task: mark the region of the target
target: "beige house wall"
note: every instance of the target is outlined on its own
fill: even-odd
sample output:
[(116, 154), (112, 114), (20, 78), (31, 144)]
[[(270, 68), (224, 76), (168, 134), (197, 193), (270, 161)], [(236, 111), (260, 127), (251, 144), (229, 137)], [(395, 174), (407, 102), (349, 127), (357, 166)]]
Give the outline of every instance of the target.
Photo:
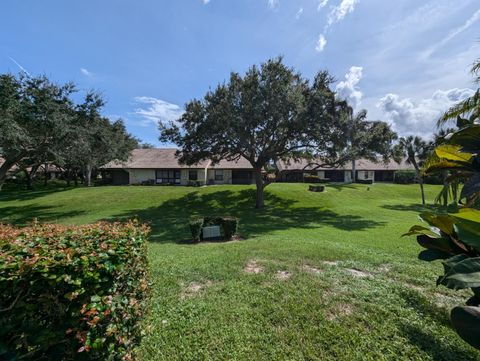
[(208, 169), (207, 172), (207, 184), (231, 184), (232, 182), (232, 170), (228, 169), (220, 169), (223, 173), (223, 181), (216, 181), (215, 178), (215, 169)]
[(197, 171), (197, 181), (199, 181), (201, 185), (205, 185), (205, 169), (182, 169), (181, 172), (181, 185), (188, 185), (189, 179), (189, 172), (192, 171)]
[(151, 180), (155, 180), (155, 170), (151, 169), (127, 169), (127, 170), (129, 174), (129, 183), (132, 184), (140, 184), (143, 182)]
[(360, 180), (370, 180), (374, 181), (374, 171), (358, 171), (357, 174), (357, 179)]

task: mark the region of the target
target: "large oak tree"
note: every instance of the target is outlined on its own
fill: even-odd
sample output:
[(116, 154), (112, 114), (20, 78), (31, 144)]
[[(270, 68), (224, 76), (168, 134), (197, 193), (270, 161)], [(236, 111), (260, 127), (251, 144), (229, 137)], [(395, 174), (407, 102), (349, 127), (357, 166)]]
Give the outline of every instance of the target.
[(336, 142), (341, 136), (341, 131), (338, 127), (338, 110), (334, 92), (330, 87), (333, 81), (332, 77), (325, 71), (318, 72), (313, 82), (309, 82), (293, 69), (284, 65), (281, 58), (274, 58), (258, 66), (252, 66), (243, 76), (235, 72), (231, 73), (229, 81), (219, 85), (213, 90), (208, 92), (203, 99), (194, 99), (187, 104), (185, 112), (178, 121), (160, 125), (160, 140), (164, 142), (173, 142), (179, 146), (178, 156), (181, 162), (192, 165), (206, 158), (218, 163), (221, 159), (238, 160), (241, 156), (248, 160), (254, 169), (256, 188), (256, 208), (264, 207), (264, 188), (270, 183), (263, 175), (262, 170), (278, 161), (307, 156), (313, 156), (321, 149), (321, 157), (325, 160), (336, 158)]

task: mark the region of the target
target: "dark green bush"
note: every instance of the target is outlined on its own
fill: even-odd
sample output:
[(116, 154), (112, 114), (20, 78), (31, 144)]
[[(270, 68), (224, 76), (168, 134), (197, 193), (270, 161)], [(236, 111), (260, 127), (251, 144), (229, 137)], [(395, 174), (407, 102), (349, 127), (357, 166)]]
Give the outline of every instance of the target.
[(394, 183), (403, 184), (411, 184), (415, 183), (416, 179), (416, 175), (415, 171), (405, 170), (401, 170), (403, 171), (396, 171), (394, 175)]
[(192, 240), (195, 242), (199, 242), (202, 238), (202, 229), (204, 225), (204, 218), (202, 217), (195, 217), (190, 220), (189, 224), (192, 236)]
[(225, 239), (229, 240), (230, 239), (236, 234), (237, 234), (238, 228), (238, 218), (234, 217), (223, 217), (222, 220), (221, 226), (222, 226)]
[(196, 187), (197, 187), (201, 186), (201, 182), (197, 180), (189, 180), (187, 184), (187, 186)]
[(426, 175), (424, 177), (424, 183), (429, 184), (440, 185), (444, 184), (444, 177), (443, 175), (439, 173), (434, 173), (436, 174), (432, 174)]
[(356, 181), (355, 182), (359, 184), (369, 184), (369, 185), (373, 184), (373, 180), (371, 179), (356, 179)]
[(35, 225), (23, 229), (0, 225), (0, 360), (119, 360), (132, 359), (135, 346), (139, 344), (141, 333), (140, 320), (144, 314), (148, 297), (148, 272), (146, 240), (149, 231), (148, 227), (133, 222), (123, 223), (99, 223), (85, 226)]
[(204, 217), (196, 217), (191, 219), (189, 223), (190, 229), (192, 234), (192, 238), (194, 242), (199, 242), (204, 238), (202, 233), (203, 227), (216, 225), (221, 227), (222, 234), (224, 240), (230, 240), (238, 231), (238, 225), (239, 221), (238, 218), (226, 216), (227, 217), (209, 216)]
[(323, 192), (325, 188), (325, 186), (323, 185), (310, 185), (309, 187), (309, 191), (316, 192)]

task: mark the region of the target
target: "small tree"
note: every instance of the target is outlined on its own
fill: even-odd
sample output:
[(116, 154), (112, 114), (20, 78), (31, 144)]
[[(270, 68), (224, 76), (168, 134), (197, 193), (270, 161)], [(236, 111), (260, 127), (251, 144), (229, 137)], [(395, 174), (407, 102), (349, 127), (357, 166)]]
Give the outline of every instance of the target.
[(431, 153), (432, 147), (432, 143), (425, 141), (421, 137), (417, 136), (409, 136), (407, 137), (403, 137), (399, 139), (399, 143), (395, 147), (394, 153), (395, 152), (398, 162), (401, 159), (406, 159), (406, 162), (410, 164), (414, 167), (416, 174), (417, 179), (419, 183), (421, 191), (422, 203), (425, 206), (425, 197), (424, 190), (423, 177), (421, 173), (421, 168), (423, 164), (428, 157)]
[(215, 90), (208, 92), (202, 100), (193, 100), (186, 105), (186, 110), (177, 123), (160, 124), (160, 141), (176, 143), (181, 149), (178, 153), (180, 161), (187, 164), (194, 164), (206, 158), (218, 163), (221, 159), (236, 160), (242, 157), (248, 160), (254, 169), (256, 188), (256, 208), (264, 207), (264, 189), (271, 182), (263, 177), (262, 170), (280, 159), (296, 158), (302, 155), (312, 154), (321, 144), (326, 145), (332, 138), (337, 118), (335, 95), (330, 86), (334, 79), (325, 71), (319, 72), (311, 85), (296, 71), (284, 65), (281, 57), (267, 61), (259, 67), (253, 65), (243, 77), (237, 73), (232, 73), (228, 82), (217, 86)]

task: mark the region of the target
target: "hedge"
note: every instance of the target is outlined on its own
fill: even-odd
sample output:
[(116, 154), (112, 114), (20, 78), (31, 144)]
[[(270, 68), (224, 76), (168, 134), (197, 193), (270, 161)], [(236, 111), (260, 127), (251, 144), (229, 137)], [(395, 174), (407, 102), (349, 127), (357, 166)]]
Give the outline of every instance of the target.
[(203, 227), (207, 226), (216, 225), (220, 226), (223, 235), (223, 239), (228, 240), (232, 239), (234, 235), (236, 235), (238, 231), (238, 226), (239, 220), (235, 217), (226, 216), (222, 217), (210, 216), (205, 217), (194, 217), (190, 219), (189, 224), (192, 236), (192, 240), (195, 242), (200, 242), (203, 238)]
[(407, 170), (403, 170), (401, 171), (396, 171), (394, 175), (394, 183), (403, 184), (411, 184), (415, 183), (416, 179), (416, 172), (414, 171)]
[(309, 191), (316, 192), (323, 192), (325, 190), (325, 186), (323, 185), (310, 185), (309, 187)]
[(148, 227), (135, 222), (119, 223), (101, 223), (86, 226), (34, 225), (22, 229), (0, 225), (0, 359), (13, 360), (132, 360), (135, 346), (139, 344), (141, 333), (140, 320), (144, 314), (148, 297), (148, 270), (146, 246), (146, 238), (149, 232)]

